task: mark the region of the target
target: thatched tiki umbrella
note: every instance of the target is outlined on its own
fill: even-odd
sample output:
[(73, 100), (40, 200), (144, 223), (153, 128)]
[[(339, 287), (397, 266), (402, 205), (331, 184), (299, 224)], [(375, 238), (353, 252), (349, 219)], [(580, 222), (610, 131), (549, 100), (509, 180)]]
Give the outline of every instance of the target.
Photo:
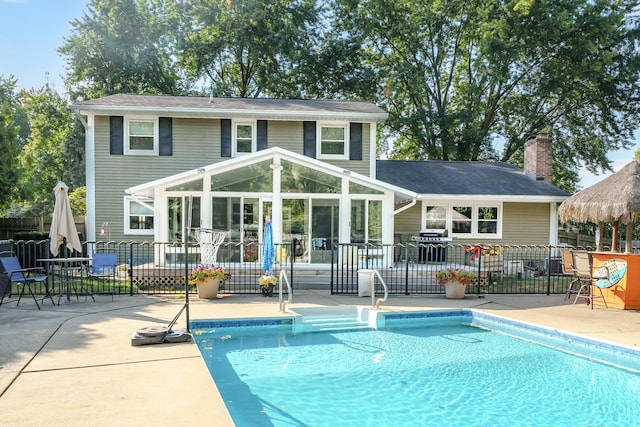
[[(640, 162), (634, 160), (616, 173), (593, 185), (578, 192), (563, 202), (559, 208), (560, 219), (564, 222), (571, 220), (577, 222), (585, 222), (590, 221), (598, 223), (601, 238), (604, 230), (604, 222), (613, 222), (614, 227), (611, 251), (617, 251), (618, 243), (619, 225), (626, 222), (626, 246), (625, 251), (629, 254), (632, 250), (632, 234), (634, 221), (640, 218)], [(602, 239), (598, 243), (598, 250), (603, 250)]]

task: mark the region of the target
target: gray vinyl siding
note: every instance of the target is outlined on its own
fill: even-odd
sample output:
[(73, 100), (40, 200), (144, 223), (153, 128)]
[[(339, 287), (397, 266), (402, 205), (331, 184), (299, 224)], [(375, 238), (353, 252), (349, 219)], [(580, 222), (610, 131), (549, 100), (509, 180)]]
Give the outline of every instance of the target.
[(279, 147), (298, 154), (303, 154), (303, 126), (302, 122), (282, 121), (269, 121), (267, 125), (268, 141), (268, 147)]
[(95, 154), (96, 200), (96, 225), (98, 229), (103, 222), (109, 222), (110, 240), (147, 240), (153, 237), (148, 235), (125, 235), (121, 232), (124, 228), (124, 189), (191, 169), (220, 161), (220, 152), (219, 119), (173, 119), (173, 156), (110, 155), (109, 150), (109, 118), (105, 116), (97, 116), (95, 122), (96, 129)]
[[(302, 122), (281, 121), (268, 121), (268, 147), (279, 147), (298, 154), (303, 154), (303, 126)], [(329, 164), (358, 173), (362, 174), (366, 176), (370, 176), (370, 155), (371, 151), (369, 146), (371, 125), (367, 123), (363, 123), (362, 148), (362, 160), (353, 161), (349, 160), (321, 160)]]
[[(226, 160), (220, 156), (220, 119), (184, 118), (173, 118), (173, 156), (110, 155), (109, 151), (109, 116), (95, 116), (95, 171), (96, 193), (96, 225), (98, 229), (103, 222), (109, 222), (111, 240), (147, 240), (153, 237), (148, 235), (124, 235), (124, 189), (192, 169)], [(268, 121), (268, 147), (280, 147), (299, 154), (303, 152), (303, 131), (302, 122), (286, 121)], [(363, 123), (363, 161), (326, 161), (336, 166), (369, 176), (369, 146), (370, 124)]]
[[(415, 206), (406, 210), (395, 216), (395, 234), (401, 234), (401, 240), (404, 242), (410, 242), (411, 235), (417, 235), (421, 228), (421, 205), (418, 201)], [(394, 208), (399, 209), (399, 205)]]
[(349, 160), (326, 160), (326, 162), (342, 168), (348, 170), (367, 176), (370, 176), (370, 158), (371, 154), (370, 145), (370, 133), (371, 127), (369, 123), (363, 123), (362, 130), (362, 160), (353, 161)]
[[(452, 244), (458, 244), (485, 243), (495, 245), (499, 244), (508, 245), (549, 245), (549, 227), (550, 207), (548, 203), (503, 203), (502, 239), (488, 239), (484, 242), (479, 242), (477, 238), (467, 239), (453, 238)], [(415, 206), (395, 216), (395, 234), (402, 234), (402, 241), (409, 242), (411, 235), (417, 235), (421, 227), (421, 204), (417, 202)], [(396, 209), (401, 207), (396, 205)]]
[(509, 244), (549, 245), (550, 221), (550, 207), (549, 203), (503, 203), (503, 237), (500, 243)]

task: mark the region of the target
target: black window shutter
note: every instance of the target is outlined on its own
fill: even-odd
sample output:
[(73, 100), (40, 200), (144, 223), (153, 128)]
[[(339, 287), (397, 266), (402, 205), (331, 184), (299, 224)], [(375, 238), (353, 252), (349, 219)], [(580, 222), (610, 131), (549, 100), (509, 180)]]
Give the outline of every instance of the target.
[(316, 121), (303, 121), (303, 154), (309, 157), (316, 158)]
[(110, 154), (115, 155), (123, 155), (124, 132), (123, 125), (123, 116), (110, 116)]
[(268, 132), (267, 130), (268, 126), (266, 120), (257, 120), (257, 150), (259, 151), (268, 148)]
[(159, 117), (159, 156), (172, 156), (172, 118), (168, 117)]
[(350, 136), (349, 140), (350, 150), (350, 160), (362, 160), (362, 123), (350, 123)]
[(231, 119), (220, 119), (221, 129), (221, 157), (231, 157)]

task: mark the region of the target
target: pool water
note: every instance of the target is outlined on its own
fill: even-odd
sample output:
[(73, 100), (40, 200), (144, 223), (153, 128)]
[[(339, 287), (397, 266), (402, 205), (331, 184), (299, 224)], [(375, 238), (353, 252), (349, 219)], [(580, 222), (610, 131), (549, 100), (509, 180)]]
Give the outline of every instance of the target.
[(283, 328), (247, 327), (200, 329), (193, 335), (236, 426), (460, 426), (481, 425), (504, 426), (607, 426), (640, 424), (640, 373), (593, 361), (499, 333), (463, 324), (422, 325), (414, 322), (403, 326), (401, 322), (381, 330), (301, 333), (294, 334)]

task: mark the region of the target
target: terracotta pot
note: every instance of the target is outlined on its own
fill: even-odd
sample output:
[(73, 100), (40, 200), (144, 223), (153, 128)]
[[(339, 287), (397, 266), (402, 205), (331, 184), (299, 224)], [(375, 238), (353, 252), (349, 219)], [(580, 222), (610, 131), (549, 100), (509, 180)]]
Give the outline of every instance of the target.
[(444, 285), (445, 287), (446, 297), (452, 299), (460, 299), (464, 298), (466, 287), (465, 285), (459, 282), (449, 282)]
[(217, 298), (218, 291), (220, 287), (224, 285), (224, 281), (216, 278), (207, 278), (202, 281), (196, 283), (198, 293), (198, 297), (204, 299), (210, 299)]

